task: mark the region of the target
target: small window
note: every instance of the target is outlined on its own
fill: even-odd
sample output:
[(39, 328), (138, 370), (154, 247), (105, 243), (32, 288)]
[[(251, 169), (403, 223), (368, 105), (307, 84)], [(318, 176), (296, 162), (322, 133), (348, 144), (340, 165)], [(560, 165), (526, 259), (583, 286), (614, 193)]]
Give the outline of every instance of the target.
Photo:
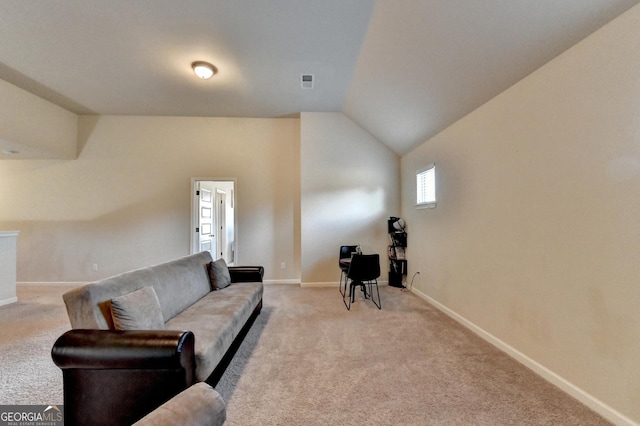
[(432, 208), (436, 206), (436, 193), (435, 170), (435, 164), (431, 164), (426, 167), (417, 171), (416, 176), (417, 196), (416, 207), (421, 208)]

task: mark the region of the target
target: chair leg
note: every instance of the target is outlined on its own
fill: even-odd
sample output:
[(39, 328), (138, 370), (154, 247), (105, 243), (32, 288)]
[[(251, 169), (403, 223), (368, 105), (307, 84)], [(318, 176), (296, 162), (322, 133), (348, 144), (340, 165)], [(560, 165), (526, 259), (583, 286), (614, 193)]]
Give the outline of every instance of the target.
[[(375, 306), (379, 309), (381, 309), (381, 303), (378, 284), (377, 280), (373, 280), (369, 282), (371, 299)], [(378, 303), (377, 304), (373, 296), (373, 285), (375, 285), (377, 292), (378, 299)]]
[(361, 291), (363, 292), (365, 300), (366, 298), (367, 300), (370, 296), (370, 291), (367, 290), (367, 284), (366, 282), (362, 282), (360, 288), (361, 286)]
[[(340, 292), (344, 298), (346, 291), (347, 281), (346, 272), (343, 270), (341, 270), (340, 281), (340, 285), (339, 290), (340, 288)], [(342, 283), (344, 278), (344, 290)]]
[[(349, 284), (349, 280), (346, 276), (345, 278), (344, 292), (342, 292), (342, 284), (341, 287), (341, 291), (343, 298), (343, 302), (348, 310), (350, 310), (351, 304), (355, 302), (355, 290), (358, 286), (364, 289), (364, 295), (365, 299), (370, 298), (374, 304), (378, 309), (381, 309), (381, 303), (378, 284), (376, 279), (368, 282), (357, 282), (352, 280)], [(378, 301), (375, 300), (373, 290), (373, 285), (375, 285), (377, 297)], [(349, 287), (349, 291), (347, 294), (347, 287)], [(367, 292), (367, 284), (369, 288)]]
[[(350, 291), (348, 295), (347, 292), (346, 292), (348, 284), (348, 277), (345, 276), (345, 281), (344, 292), (342, 292), (343, 299), (343, 303), (344, 303), (347, 310), (350, 310), (351, 302), (351, 288), (350, 286)], [(347, 296), (349, 299), (349, 303), (347, 303)]]

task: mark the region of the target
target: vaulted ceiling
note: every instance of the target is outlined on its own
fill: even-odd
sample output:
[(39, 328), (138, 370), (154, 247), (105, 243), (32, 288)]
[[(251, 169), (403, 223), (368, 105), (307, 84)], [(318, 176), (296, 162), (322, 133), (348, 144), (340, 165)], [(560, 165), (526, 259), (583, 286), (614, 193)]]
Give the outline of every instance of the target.
[[(0, 0), (0, 78), (79, 114), (156, 115), (238, 117), (287, 117), (303, 112), (342, 111), (401, 156), (512, 85), (640, 1), (640, 0), (239, 0), (68, 0), (52, 2), (37, 0)], [(195, 78), (189, 65), (199, 59), (215, 64), (220, 72), (209, 81)], [(301, 88), (301, 74), (314, 74), (314, 89)]]

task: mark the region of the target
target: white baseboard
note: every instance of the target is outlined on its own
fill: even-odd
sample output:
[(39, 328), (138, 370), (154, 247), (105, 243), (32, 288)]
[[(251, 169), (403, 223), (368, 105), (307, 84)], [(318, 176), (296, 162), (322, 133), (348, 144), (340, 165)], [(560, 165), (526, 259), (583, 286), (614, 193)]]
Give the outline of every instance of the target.
[(336, 282), (307, 282), (303, 283), (300, 283), (300, 286), (304, 288), (323, 287), (338, 287), (340, 283)]
[[(339, 286), (339, 282), (307, 282), (303, 283), (300, 283), (300, 286), (309, 288), (316, 287), (337, 287)], [(388, 285), (388, 281), (378, 281), (378, 285), (380, 286), (384, 286)]]
[(59, 286), (76, 287), (87, 284), (89, 282), (17, 282), (17, 286)]
[[(88, 282), (18, 282), (17, 285), (20, 286), (61, 286), (76, 287), (88, 284)], [(271, 284), (289, 284), (296, 285), (300, 284), (300, 279), (275, 279), (273, 280), (265, 280), (262, 282), (266, 285)]]
[(263, 284), (267, 285), (276, 284), (298, 285), (299, 285), (301, 280), (297, 279), (273, 279), (271, 280), (263, 280)]
[[(272, 279), (270, 280), (263, 280), (263, 284), (267, 285), (276, 284), (299, 285), (302, 287), (338, 287), (340, 282), (319, 282), (301, 283), (300, 279)], [(87, 284), (87, 282), (18, 282), (17, 285), (22, 286), (61, 286), (76, 287)], [(387, 285), (387, 281), (377, 281), (380, 286)]]
[(1, 300), (0, 301), (0, 306), (6, 305), (17, 302), (18, 300), (18, 298), (16, 297), (13, 297)]
[(549, 382), (581, 402), (608, 420), (619, 426), (638, 426), (638, 424), (632, 420), (559, 375), (506, 343), (490, 333), (455, 312), (419, 290), (411, 289), (412, 292), (432, 305), (500, 350), (506, 353), (519, 362)]

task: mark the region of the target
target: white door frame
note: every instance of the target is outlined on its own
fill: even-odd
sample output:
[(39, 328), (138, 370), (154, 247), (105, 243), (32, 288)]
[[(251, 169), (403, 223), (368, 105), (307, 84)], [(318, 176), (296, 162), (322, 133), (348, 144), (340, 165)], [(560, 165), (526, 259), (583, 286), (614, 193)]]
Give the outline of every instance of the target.
[(198, 241), (197, 235), (195, 230), (198, 225), (199, 214), (198, 209), (198, 198), (196, 194), (198, 183), (202, 181), (223, 182), (228, 182), (232, 183), (233, 187), (232, 191), (227, 192), (227, 202), (230, 203), (233, 208), (233, 240), (233, 263), (238, 265), (238, 240), (237, 236), (238, 230), (237, 221), (236, 202), (235, 195), (237, 191), (237, 182), (236, 178), (205, 177), (191, 177), (191, 184), (190, 192), (191, 206), (190, 229), (189, 233), (190, 237), (190, 253), (193, 254), (199, 252)]

